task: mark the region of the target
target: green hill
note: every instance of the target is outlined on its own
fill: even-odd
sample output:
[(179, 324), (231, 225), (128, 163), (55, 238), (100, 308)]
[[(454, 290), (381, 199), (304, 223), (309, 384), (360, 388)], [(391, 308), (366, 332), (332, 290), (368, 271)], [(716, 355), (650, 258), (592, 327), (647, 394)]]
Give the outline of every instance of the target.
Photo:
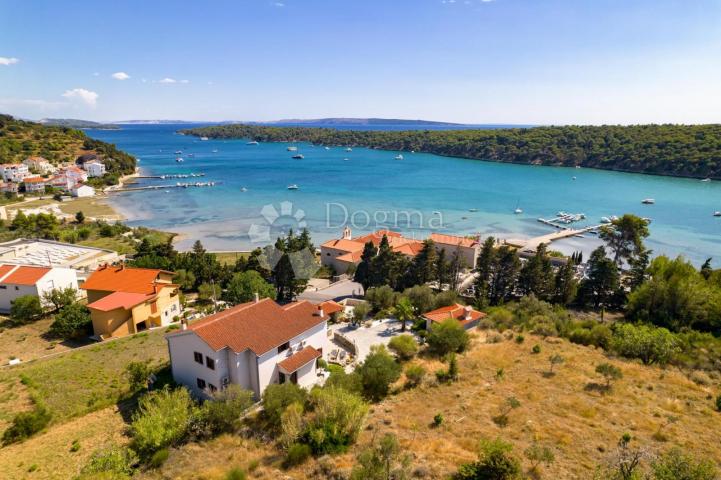
[(18, 163), (30, 156), (41, 156), (54, 164), (65, 162), (74, 162), (79, 156), (87, 154), (97, 154), (106, 166), (107, 174), (103, 181), (109, 184), (117, 183), (117, 178), (122, 175), (134, 173), (136, 165), (136, 158), (118, 149), (114, 145), (90, 138), (80, 130), (62, 126), (48, 126), (15, 119), (11, 116), (0, 114), (0, 163)]
[(246, 138), (258, 141), (304, 141), (324, 145), (357, 146), (391, 150), (412, 151), (482, 160), (512, 163), (571, 167), (575, 166), (662, 175), (721, 179), (721, 124), (697, 125), (576, 126), (432, 131), (427, 130), (381, 131), (338, 130), (325, 128), (275, 127), (235, 124), (183, 130), (187, 134), (217, 138)]

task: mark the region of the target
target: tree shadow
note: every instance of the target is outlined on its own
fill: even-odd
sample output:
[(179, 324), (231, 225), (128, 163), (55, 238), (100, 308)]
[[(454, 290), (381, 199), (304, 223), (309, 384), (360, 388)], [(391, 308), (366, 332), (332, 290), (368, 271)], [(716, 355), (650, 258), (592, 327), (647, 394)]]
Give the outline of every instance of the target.
[(165, 365), (160, 369), (153, 372), (156, 379), (150, 389), (144, 388), (126, 395), (122, 397), (116, 402), (116, 406), (124, 422), (129, 425), (132, 423), (133, 417), (138, 408), (140, 399), (147, 394), (153, 391), (161, 390), (166, 387), (170, 388), (174, 388), (178, 386), (172, 378), (172, 372), (169, 365)]
[(611, 387), (607, 385), (594, 382), (590, 382), (583, 388), (587, 392), (595, 392), (604, 395), (611, 391)]

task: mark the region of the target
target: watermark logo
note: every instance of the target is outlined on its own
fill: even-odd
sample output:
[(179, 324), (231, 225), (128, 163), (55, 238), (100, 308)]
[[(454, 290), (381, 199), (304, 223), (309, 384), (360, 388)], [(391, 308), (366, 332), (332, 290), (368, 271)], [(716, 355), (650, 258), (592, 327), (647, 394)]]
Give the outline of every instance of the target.
[[(314, 252), (307, 248), (287, 253), (275, 247), (273, 235), (274, 228), (281, 237), (288, 223), (294, 224), (298, 231), (307, 227), (304, 210), (294, 207), (293, 202), (285, 201), (279, 204), (279, 208), (272, 204), (267, 204), (262, 207), (260, 212), (264, 223), (254, 223), (249, 227), (248, 235), (252, 243), (266, 245), (262, 249), (262, 254), (259, 260), (262, 266), (269, 270), (277, 272), (284, 267), (291, 270), (295, 279), (304, 280), (312, 278), (318, 270), (319, 266)], [(288, 262), (283, 265), (279, 266), (279, 262)]]
[(301, 209), (294, 208), (293, 202), (285, 201), (280, 203), (280, 210), (276, 209), (275, 204), (266, 204), (261, 209), (261, 215), (265, 222), (260, 224), (253, 223), (249, 228), (248, 235), (252, 243), (261, 244), (266, 244), (274, 240), (271, 236), (272, 227), (278, 225), (280, 221), (293, 219), (299, 229), (304, 229), (307, 225), (305, 221), (305, 212)]

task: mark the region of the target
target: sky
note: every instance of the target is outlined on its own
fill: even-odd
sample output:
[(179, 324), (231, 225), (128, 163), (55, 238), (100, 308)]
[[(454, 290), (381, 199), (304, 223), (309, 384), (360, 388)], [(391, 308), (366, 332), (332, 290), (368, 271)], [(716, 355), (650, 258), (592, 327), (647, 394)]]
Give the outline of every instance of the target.
[(114, 1), (0, 0), (0, 112), (31, 119), (49, 117), (112, 121), (133, 119), (234, 120), (262, 121), (289, 118), (366, 117), (420, 119), (479, 124), (574, 124), (721, 123), (721, 0), (234, 0), (230, 1), (132, 0)]

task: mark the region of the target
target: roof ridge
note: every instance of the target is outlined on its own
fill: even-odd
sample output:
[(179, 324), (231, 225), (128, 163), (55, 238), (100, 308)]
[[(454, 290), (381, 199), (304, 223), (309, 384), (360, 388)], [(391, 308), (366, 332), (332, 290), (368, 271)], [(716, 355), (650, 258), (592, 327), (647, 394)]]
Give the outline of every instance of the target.
[(258, 305), (267, 301), (271, 299), (267, 298), (261, 298), (258, 302), (252, 301), (246, 302), (242, 304), (237, 305), (225, 310), (214, 314), (201, 320), (205, 320), (207, 321), (194, 328), (199, 329), (215, 323), (220, 320), (224, 319), (231, 315), (245, 310), (256, 305)]

